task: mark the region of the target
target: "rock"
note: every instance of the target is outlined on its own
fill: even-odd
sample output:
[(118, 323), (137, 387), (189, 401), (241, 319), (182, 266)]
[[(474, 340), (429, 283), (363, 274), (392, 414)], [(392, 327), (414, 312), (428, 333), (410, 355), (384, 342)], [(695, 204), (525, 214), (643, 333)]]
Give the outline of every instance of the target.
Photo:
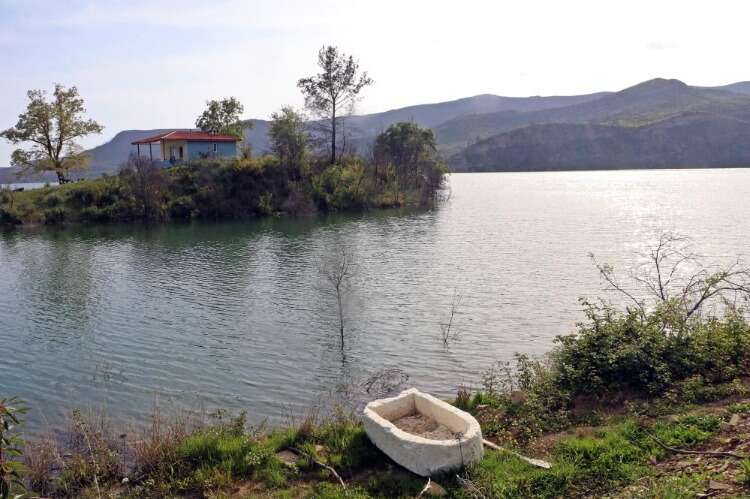
[(728, 424), (731, 426), (737, 426), (739, 423), (741, 418), (740, 415), (735, 413), (731, 417)]
[(720, 482), (712, 480), (711, 481), (710, 479), (708, 488), (711, 490), (731, 490), (732, 488), (730, 485)]
[(323, 445), (317, 444), (315, 446), (315, 452), (320, 455), (323, 455), (325, 452), (325, 448)]
[(446, 491), (443, 487), (436, 483), (431, 481), (429, 487), (426, 489), (424, 494), (428, 496), (436, 496), (440, 497), (448, 495)]
[(275, 457), (285, 465), (289, 467), (295, 467), (298, 457), (295, 453), (288, 450), (283, 450), (276, 453)]
[(129, 479), (128, 477), (124, 477), (121, 482), (123, 484), (127, 484), (129, 483)]

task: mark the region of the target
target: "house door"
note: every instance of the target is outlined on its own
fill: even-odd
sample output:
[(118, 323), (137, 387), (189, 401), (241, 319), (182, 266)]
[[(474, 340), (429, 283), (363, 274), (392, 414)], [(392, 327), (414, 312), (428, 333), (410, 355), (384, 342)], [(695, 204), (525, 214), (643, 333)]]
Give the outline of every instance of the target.
[(170, 160), (178, 160), (176, 159), (182, 160), (183, 158), (183, 147), (181, 146), (170, 146)]

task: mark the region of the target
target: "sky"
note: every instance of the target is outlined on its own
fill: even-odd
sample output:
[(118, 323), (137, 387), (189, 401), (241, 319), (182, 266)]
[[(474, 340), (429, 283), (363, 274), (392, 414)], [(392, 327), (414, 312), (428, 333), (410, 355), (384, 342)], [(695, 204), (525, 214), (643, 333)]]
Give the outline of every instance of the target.
[[(86, 148), (105, 142), (122, 129), (191, 127), (209, 99), (236, 96), (245, 105), (245, 118), (266, 118), (283, 105), (303, 106), (296, 80), (316, 73), (316, 53), (324, 45), (334, 45), (355, 57), (376, 82), (364, 91), (358, 113), (378, 112), (410, 105), (444, 101), (484, 93), (511, 96), (578, 94), (620, 89), (654, 77), (677, 78), (694, 85), (712, 86), (750, 79), (747, 29), (750, 7), (748, 0), (647, 0), (547, 0), (486, 1), (398, 0), (361, 1), (357, 0), (245, 0), (141, 0), (88, 2), (71, 0), (0, 0), (0, 130), (13, 126), (25, 106), (28, 89), (52, 90), (54, 83), (77, 87), (86, 102), (87, 114), (105, 127), (103, 133), (81, 141)], [(7, 166), (13, 146), (0, 138), (0, 166)]]

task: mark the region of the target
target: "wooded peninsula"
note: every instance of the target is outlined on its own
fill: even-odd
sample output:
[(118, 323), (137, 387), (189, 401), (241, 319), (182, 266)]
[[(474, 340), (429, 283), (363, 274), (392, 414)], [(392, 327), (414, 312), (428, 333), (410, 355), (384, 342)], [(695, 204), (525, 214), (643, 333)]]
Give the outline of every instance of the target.
[(313, 119), (287, 105), (273, 115), (269, 132), (272, 153), (254, 157), (251, 144), (240, 142), (244, 129), (251, 125), (240, 118), (244, 106), (235, 98), (210, 101), (195, 125), (208, 136), (235, 137), (241, 146), (230, 155), (206, 154), (190, 158), (170, 158), (169, 162), (154, 160), (153, 154), (142, 155), (141, 150), (125, 158), (118, 174), (95, 179), (71, 182), (72, 173), (87, 167), (89, 159), (76, 140), (102, 130), (102, 126), (85, 116), (84, 102), (75, 87), (56, 86), (50, 102), (43, 91), (31, 90), (27, 111), (20, 116), (17, 124), (0, 135), (13, 143), (28, 145), (13, 152), (13, 163), (23, 174), (56, 173), (59, 185), (20, 192), (7, 187), (0, 190), (0, 226), (47, 224), (131, 222), (160, 222), (197, 219), (234, 219), (283, 214), (300, 215), (338, 211), (359, 211), (377, 208), (430, 205), (442, 189), (447, 168), (438, 156), (434, 133), (411, 122), (396, 122), (378, 135), (366, 154), (357, 153), (347, 142), (345, 124), (364, 88), (374, 83), (366, 72), (361, 72), (355, 59), (330, 46), (322, 48), (318, 55), (319, 74), (297, 81)]

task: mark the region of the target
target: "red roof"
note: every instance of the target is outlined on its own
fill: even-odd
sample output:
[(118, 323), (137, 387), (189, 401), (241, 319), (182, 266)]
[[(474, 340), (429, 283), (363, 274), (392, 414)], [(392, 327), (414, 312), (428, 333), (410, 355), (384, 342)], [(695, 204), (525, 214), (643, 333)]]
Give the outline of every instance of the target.
[(236, 142), (242, 140), (232, 135), (220, 134), (216, 134), (200, 131), (181, 131), (175, 130), (158, 135), (145, 138), (133, 142), (130, 144), (145, 144), (157, 142), (164, 140), (195, 141), (230, 142)]

